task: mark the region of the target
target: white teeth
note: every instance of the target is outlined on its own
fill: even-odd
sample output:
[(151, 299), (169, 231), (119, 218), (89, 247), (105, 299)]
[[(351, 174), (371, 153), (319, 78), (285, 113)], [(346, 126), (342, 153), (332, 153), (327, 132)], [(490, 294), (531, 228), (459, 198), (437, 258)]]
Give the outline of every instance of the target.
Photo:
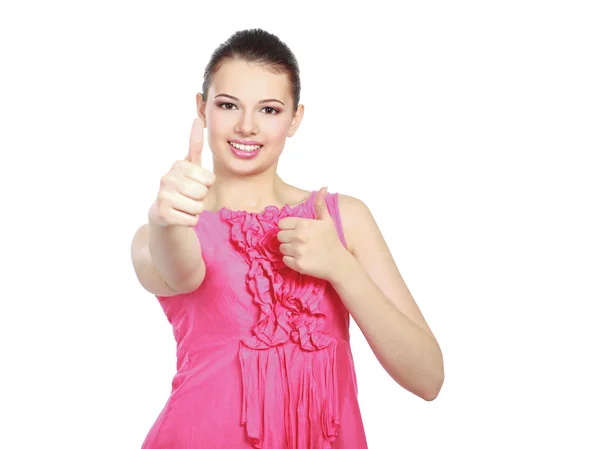
[(243, 145), (233, 142), (229, 142), (231, 145), (237, 149), (247, 152), (251, 152), (256, 150), (260, 148), (262, 145)]

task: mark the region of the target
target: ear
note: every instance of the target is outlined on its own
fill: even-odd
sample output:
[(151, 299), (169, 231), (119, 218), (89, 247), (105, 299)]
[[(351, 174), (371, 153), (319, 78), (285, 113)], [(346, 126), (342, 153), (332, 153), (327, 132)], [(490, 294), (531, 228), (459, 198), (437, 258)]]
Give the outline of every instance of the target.
[(287, 135), (288, 137), (292, 137), (295, 133), (299, 126), (303, 118), (304, 112), (304, 106), (300, 103), (296, 112), (292, 120), (292, 122), (288, 131)]
[(196, 96), (197, 113), (199, 118), (202, 118), (206, 128), (206, 119), (205, 110), (206, 104), (203, 98), (203, 97), (202, 93), (197, 93)]

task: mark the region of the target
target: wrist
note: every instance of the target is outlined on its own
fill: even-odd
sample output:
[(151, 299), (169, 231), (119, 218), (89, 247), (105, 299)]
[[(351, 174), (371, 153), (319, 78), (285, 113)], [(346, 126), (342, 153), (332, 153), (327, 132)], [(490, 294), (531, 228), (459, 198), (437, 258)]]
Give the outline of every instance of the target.
[(360, 265), (356, 258), (347, 250), (344, 247), (343, 250), (338, 258), (336, 258), (337, 261), (329, 279), (328, 280), (334, 288), (345, 283), (348, 279), (353, 277)]

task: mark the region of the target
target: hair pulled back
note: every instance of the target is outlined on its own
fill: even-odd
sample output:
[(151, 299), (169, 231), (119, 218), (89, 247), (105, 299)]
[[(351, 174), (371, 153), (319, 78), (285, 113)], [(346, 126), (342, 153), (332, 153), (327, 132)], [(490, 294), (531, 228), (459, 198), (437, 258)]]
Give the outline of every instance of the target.
[(288, 46), (276, 36), (259, 28), (237, 31), (232, 35), (214, 51), (205, 69), (202, 90), (202, 98), (206, 101), (209, 88), (213, 81), (215, 74), (222, 65), (229, 60), (238, 59), (251, 63), (259, 64), (276, 74), (287, 73), (294, 101), (294, 112), (298, 109), (300, 98), (300, 89), (301, 89), (298, 63), (296, 58)]

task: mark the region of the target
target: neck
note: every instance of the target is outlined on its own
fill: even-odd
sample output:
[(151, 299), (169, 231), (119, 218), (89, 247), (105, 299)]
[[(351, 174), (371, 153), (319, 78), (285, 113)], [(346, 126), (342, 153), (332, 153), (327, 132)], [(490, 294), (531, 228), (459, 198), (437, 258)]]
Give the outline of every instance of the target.
[(206, 209), (216, 211), (223, 207), (233, 210), (244, 210), (252, 212), (261, 212), (268, 205), (282, 206), (290, 201), (290, 193), (293, 188), (282, 180), (276, 172), (276, 167), (271, 167), (267, 170), (262, 172), (240, 176), (224, 170), (219, 170), (215, 163), (215, 171), (216, 181), (210, 188), (205, 201)]

